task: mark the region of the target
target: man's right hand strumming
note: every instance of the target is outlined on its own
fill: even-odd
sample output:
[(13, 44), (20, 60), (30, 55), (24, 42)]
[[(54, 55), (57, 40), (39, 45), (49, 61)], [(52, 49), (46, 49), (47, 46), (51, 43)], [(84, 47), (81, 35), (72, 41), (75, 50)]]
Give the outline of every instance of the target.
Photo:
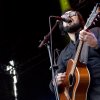
[[(57, 86), (61, 86), (59, 85), (63, 84), (64, 81), (66, 77), (66, 72), (62, 73), (59, 73), (55, 76), (57, 84)], [(53, 81), (53, 86), (54, 84), (54, 79)]]

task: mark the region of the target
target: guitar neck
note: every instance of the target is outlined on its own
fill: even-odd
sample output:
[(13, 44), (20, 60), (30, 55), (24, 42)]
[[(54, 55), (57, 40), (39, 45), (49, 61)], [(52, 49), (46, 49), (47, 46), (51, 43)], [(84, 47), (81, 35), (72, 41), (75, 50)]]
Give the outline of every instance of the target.
[(83, 41), (79, 41), (79, 45), (78, 45), (76, 53), (74, 59), (74, 61), (72, 73), (74, 73), (75, 68), (78, 60), (79, 60), (79, 58), (83, 44)]

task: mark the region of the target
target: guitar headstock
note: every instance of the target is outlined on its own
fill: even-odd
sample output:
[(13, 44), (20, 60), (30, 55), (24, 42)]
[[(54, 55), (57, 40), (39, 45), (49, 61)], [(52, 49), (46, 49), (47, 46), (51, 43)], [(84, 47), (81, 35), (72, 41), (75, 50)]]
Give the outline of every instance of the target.
[(84, 29), (87, 29), (91, 27), (96, 25), (96, 24), (100, 19), (100, 3), (97, 3), (95, 7), (93, 8), (92, 12), (87, 20), (87, 21), (84, 27), (86, 28)]

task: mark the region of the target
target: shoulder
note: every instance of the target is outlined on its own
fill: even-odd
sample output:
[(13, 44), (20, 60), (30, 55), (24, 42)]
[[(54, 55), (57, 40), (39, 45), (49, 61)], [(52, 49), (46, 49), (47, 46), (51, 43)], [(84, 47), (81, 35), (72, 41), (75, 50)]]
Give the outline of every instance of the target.
[(66, 56), (70, 55), (71, 49), (71, 40), (62, 50), (60, 53), (60, 56)]
[(91, 28), (90, 31), (94, 33), (97, 37), (100, 36), (100, 27), (93, 27), (95, 28)]
[(95, 32), (100, 32), (100, 27), (94, 27), (90, 29), (90, 31)]
[(64, 54), (67, 50), (68, 48), (68, 44), (64, 47), (64, 50), (63, 48), (61, 52), (60, 55)]
[(62, 53), (66, 52), (68, 49), (70, 45), (70, 41), (64, 48), (61, 52)]

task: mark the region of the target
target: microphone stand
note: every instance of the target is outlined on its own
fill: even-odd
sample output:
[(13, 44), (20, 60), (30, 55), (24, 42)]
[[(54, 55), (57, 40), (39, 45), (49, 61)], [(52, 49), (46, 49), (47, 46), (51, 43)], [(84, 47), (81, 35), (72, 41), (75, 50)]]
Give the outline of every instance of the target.
[[(56, 20), (56, 22), (53, 27), (52, 29), (51, 27), (50, 18), (49, 16), (49, 21), (50, 31), (44, 38), (44, 40), (40, 43), (39, 48), (41, 48), (44, 44), (46, 46), (48, 51), (51, 65), (50, 68), (52, 72), (52, 78), (54, 81), (54, 87), (56, 100), (61, 100), (59, 98), (58, 91), (58, 87), (56, 82), (55, 75), (54, 67), (56, 67), (53, 63), (53, 59), (52, 46), (52, 32), (55, 28), (56, 27), (58, 22)], [(51, 44), (50, 42), (51, 45), (49, 45), (49, 37), (50, 39)], [(50, 47), (51, 47), (51, 48), (50, 49)]]
[(54, 82), (54, 87), (56, 100), (60, 100), (59, 97), (58, 92), (58, 88), (55, 77), (55, 72), (54, 67), (58, 67), (57, 66), (53, 64), (51, 52), (50, 53), (50, 48), (49, 44), (47, 44), (47, 48), (49, 55), (51, 65), (50, 68), (52, 72), (52, 79)]
[(53, 30), (54, 30), (58, 23), (58, 21), (56, 21), (56, 22), (52, 28), (51, 30), (50, 28), (50, 32), (45, 36), (44, 37), (43, 41), (41, 41), (40, 45), (37, 47), (41, 48), (47, 43), (48, 43), (50, 36), (51, 35), (52, 35)]

